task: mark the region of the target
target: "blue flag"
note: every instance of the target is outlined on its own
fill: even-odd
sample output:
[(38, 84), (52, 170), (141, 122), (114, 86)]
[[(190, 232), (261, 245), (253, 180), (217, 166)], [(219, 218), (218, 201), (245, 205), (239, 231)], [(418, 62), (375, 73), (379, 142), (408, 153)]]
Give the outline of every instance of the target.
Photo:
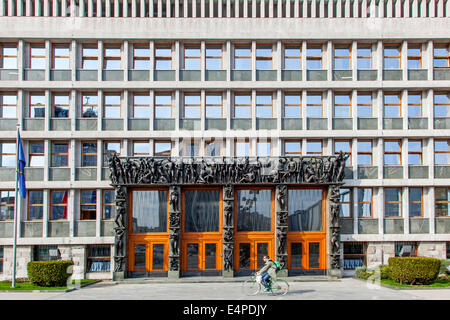
[(26, 163), (19, 132), (18, 135), (18, 169), (17, 176), (18, 174), (19, 191), (22, 198), (26, 198), (26, 191), (25, 180), (24, 169), (26, 165)]

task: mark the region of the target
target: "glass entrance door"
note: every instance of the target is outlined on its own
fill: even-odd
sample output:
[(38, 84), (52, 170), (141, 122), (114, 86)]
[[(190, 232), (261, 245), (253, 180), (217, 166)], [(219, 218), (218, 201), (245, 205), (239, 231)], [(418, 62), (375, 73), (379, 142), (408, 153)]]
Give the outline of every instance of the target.
[(221, 257), (222, 231), (222, 195), (220, 190), (216, 188), (193, 189), (189, 188), (182, 191), (182, 206), (183, 210), (182, 214), (181, 257), (181, 267), (182, 275), (220, 275), (222, 268)]
[(133, 272), (133, 276), (139, 276), (166, 275), (168, 267), (167, 254), (167, 244), (162, 242), (145, 241), (147, 242), (132, 243), (130, 247), (130, 271)]
[(264, 262), (263, 257), (268, 255), (273, 259), (272, 255), (270, 254), (272, 251), (272, 241), (249, 241), (239, 242), (237, 246), (238, 255), (237, 256), (237, 269), (246, 273), (252, 272), (260, 269), (264, 266)]

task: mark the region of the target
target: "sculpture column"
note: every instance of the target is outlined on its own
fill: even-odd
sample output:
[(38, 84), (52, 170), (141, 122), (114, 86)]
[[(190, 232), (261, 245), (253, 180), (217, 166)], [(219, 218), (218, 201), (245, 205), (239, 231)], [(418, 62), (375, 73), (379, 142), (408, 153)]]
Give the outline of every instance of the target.
[(340, 184), (334, 184), (329, 186), (328, 190), (327, 203), (327, 231), (327, 257), (328, 255), (327, 264), (327, 274), (330, 276), (334, 276), (340, 278), (342, 277), (341, 260), (340, 231), (339, 215), (340, 209)]
[(115, 185), (115, 197), (116, 211), (114, 231), (115, 236), (114, 245), (114, 266), (113, 279), (114, 281), (123, 280), (126, 276), (127, 254), (127, 217), (128, 209), (127, 192), (127, 188), (123, 186), (119, 185)]
[(180, 203), (181, 195), (179, 186), (171, 186), (169, 189), (169, 255), (169, 265), (168, 278), (180, 278), (180, 236), (181, 218)]
[(222, 273), (223, 277), (233, 277), (233, 260), (234, 238), (234, 223), (233, 219), (234, 213), (234, 187), (231, 185), (227, 185), (223, 187), (223, 248), (222, 252), (223, 262), (223, 269)]
[(284, 277), (288, 276), (287, 263), (287, 231), (288, 227), (287, 220), (288, 216), (287, 205), (287, 185), (281, 184), (276, 186), (275, 194), (276, 198), (275, 210), (276, 214), (275, 229), (275, 259), (281, 264), (282, 270), (278, 274), (278, 276)]

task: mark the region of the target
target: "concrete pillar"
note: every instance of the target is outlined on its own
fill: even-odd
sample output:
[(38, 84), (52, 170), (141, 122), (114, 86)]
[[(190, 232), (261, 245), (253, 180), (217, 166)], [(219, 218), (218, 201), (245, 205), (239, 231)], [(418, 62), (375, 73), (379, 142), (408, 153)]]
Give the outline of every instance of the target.
[(223, 266), (222, 277), (233, 277), (234, 274), (233, 269), (234, 236), (233, 232), (234, 220), (234, 187), (230, 185), (231, 186), (224, 186), (223, 189), (223, 246), (222, 250), (223, 262)]
[(180, 238), (181, 216), (180, 206), (181, 202), (181, 192), (180, 187), (176, 186), (171, 186), (169, 190), (169, 251), (168, 249), (169, 257), (169, 264), (168, 279), (175, 279), (180, 277), (181, 266), (180, 265)]

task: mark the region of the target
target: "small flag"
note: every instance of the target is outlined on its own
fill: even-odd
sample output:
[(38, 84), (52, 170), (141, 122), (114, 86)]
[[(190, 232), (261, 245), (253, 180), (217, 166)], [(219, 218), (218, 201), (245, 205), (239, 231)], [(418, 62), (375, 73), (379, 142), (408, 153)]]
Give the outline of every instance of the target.
[(68, 202), (67, 191), (65, 191), (62, 199), (62, 203), (65, 204), (63, 214), (63, 218), (67, 218), (67, 204)]
[(18, 170), (17, 174), (18, 176), (19, 190), (19, 192), (22, 197), (22, 198), (26, 198), (26, 189), (25, 180), (24, 169), (26, 165), (26, 162), (23, 150), (19, 132), (18, 133), (18, 158), (17, 156), (18, 162), (17, 166)]

